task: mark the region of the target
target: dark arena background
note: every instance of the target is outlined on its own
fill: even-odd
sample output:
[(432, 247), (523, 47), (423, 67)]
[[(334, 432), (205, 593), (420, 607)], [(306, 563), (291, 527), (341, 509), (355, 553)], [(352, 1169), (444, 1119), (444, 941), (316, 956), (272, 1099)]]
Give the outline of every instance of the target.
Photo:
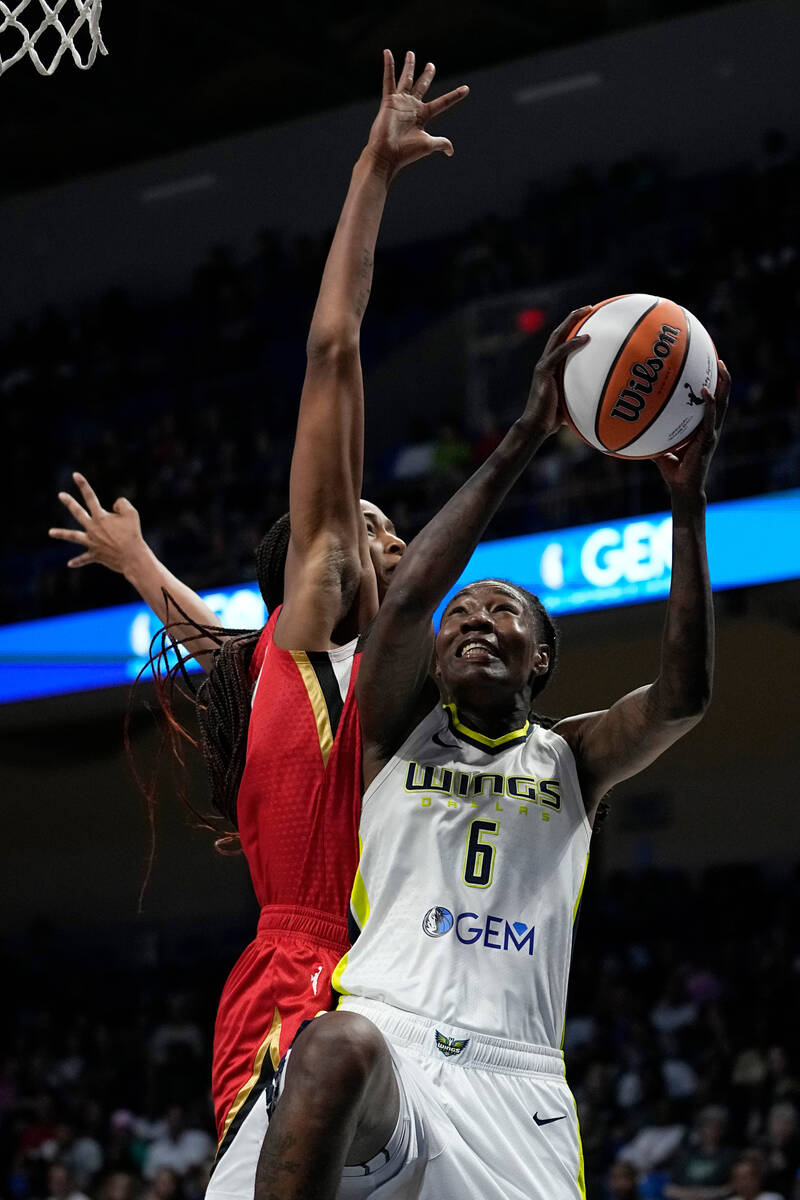
[[(208, 1089), (211, 1036), (218, 991), (257, 918), (244, 861), (219, 855), (180, 802), (168, 770), (160, 776), (152, 855), (148, 812), (125, 759), (123, 721), (140, 772), (153, 769), (160, 729), (149, 684), (129, 691), (152, 631), (141, 607), (123, 612), (121, 648), (100, 640), (99, 613), (137, 600), (124, 578), (99, 566), (68, 571), (69, 546), (48, 539), (47, 528), (68, 523), (56, 495), (82, 470), (107, 507), (122, 494), (138, 507), (145, 537), (162, 560), (192, 587), (250, 604), (255, 543), (287, 505), (288, 471), (308, 326), (325, 255), (351, 169), (378, 105), (382, 47), (436, 61), (438, 92), (467, 81), (472, 95), (446, 122), (456, 157), (430, 159), (391, 189), (362, 338), (368, 437), (364, 493), (388, 510), (409, 539), (491, 449), (521, 408), (547, 332), (575, 305), (638, 290), (685, 303), (707, 326), (733, 377), (730, 413), (709, 483), (709, 502), (727, 514), (729, 541), (713, 562), (718, 640), (714, 703), (702, 724), (644, 775), (613, 792), (610, 817), (595, 838), (573, 964), (565, 1054), (581, 1118), (589, 1200), (800, 1197), (800, 842), (797, 674), (800, 661), (800, 112), (797, 83), (800, 9), (788, 0), (719, 4), (615, 0), (576, 5), (479, 0), (399, 4), (390, 12), (363, 3), (214, 6), (182, 0), (105, 0), (101, 26), (109, 54), (81, 73), (67, 55), (49, 79), (22, 59), (0, 77), (0, 366), (5, 461), (0, 634), (3, 861), (0, 911), (5, 1010), (0, 1068), (0, 1195), (6, 1200), (201, 1200), (215, 1144)], [(604, 458), (564, 431), (536, 458), (488, 533), (491, 540), (534, 534), (561, 627), (564, 655), (546, 702), (554, 716), (603, 707), (656, 672), (664, 589), (636, 590), (666, 575), (654, 548), (669, 500), (654, 465)], [(580, 544), (584, 575), (569, 591), (568, 548)], [(202, 808), (205, 778), (194, 763), (189, 795)], [(588, 526), (604, 548), (585, 567)], [(91, 611), (79, 624), (27, 624)]]

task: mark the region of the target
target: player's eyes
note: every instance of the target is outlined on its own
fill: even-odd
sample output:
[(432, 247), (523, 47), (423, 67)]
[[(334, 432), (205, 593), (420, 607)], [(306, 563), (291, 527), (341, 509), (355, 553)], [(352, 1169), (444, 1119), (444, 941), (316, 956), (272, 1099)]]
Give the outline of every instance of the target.
[(450, 616), (463, 613), (467, 610), (462, 606), (457, 606), (450, 609), (447, 616)]

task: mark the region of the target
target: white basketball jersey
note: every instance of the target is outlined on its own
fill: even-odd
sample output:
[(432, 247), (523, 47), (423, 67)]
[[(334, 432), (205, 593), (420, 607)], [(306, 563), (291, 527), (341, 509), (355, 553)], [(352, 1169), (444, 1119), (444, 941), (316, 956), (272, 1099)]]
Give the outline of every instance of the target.
[(492, 740), (464, 727), (453, 706), (437, 707), (417, 727), (395, 757), (386, 764), (364, 795), (360, 828), (361, 858), (350, 904), (358, 938), (332, 977), (346, 1009), (348, 996), (367, 997), (440, 1022), (515, 1041), (558, 1049), (562, 1044), (572, 940), (587, 865), (591, 828), (585, 813), (573, 754), (562, 736), (534, 724)]

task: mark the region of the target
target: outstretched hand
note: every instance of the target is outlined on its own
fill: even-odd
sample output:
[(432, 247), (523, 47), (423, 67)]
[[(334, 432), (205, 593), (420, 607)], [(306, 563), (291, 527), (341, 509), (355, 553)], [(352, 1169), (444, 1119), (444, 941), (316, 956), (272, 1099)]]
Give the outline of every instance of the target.
[(723, 362), (719, 360), (717, 383), (714, 396), (705, 386), (701, 392), (705, 405), (703, 419), (691, 441), (678, 454), (668, 453), (654, 459), (656, 466), (673, 494), (679, 493), (696, 494), (703, 492), (709, 467), (718, 442), (728, 403), (730, 387), (730, 376)]
[(91, 486), (83, 475), (74, 471), (73, 478), (83, 500), (85, 508), (68, 492), (59, 492), (59, 499), (81, 527), (80, 529), (50, 528), (49, 537), (73, 543), (83, 548), (81, 553), (67, 562), (67, 567), (76, 568), (97, 562), (116, 572), (124, 574), (137, 554), (147, 547), (142, 536), (139, 515), (134, 506), (124, 497), (115, 501), (111, 511), (104, 510)]
[(391, 51), (384, 50), (383, 92), (380, 110), (371, 128), (367, 147), (378, 164), (389, 172), (390, 177), (409, 164), (440, 150), (449, 157), (454, 153), (452, 144), (447, 138), (430, 136), (425, 127), (439, 115), (459, 102), (469, 94), (469, 87), (462, 86), (434, 100), (426, 102), (424, 98), (435, 76), (435, 66), (428, 62), (415, 82), (415, 54), (411, 51), (407, 52), (399, 81), (395, 80), (395, 65)]
[(591, 304), (571, 312), (551, 334), (547, 342), (543, 353), (536, 365), (524, 415), (525, 421), (544, 438), (548, 437), (565, 422), (562, 405), (561, 382), (562, 374), (560, 369), (568, 357), (576, 350), (588, 343), (590, 337), (586, 334), (570, 337), (570, 332), (591, 309)]

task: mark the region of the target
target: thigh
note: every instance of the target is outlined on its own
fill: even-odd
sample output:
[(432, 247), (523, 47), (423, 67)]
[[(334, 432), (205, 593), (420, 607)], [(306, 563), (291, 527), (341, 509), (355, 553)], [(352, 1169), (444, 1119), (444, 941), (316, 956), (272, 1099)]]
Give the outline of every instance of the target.
[(440, 1100), (456, 1134), (431, 1172), (431, 1190), (421, 1194), (430, 1200), (457, 1200), (453, 1172), (468, 1164), (469, 1174), (489, 1175), (480, 1192), (483, 1200), (585, 1200), (582, 1150), (574, 1101), (565, 1080), (553, 1076), (494, 1072), (445, 1062), (432, 1068), (440, 1075)]

